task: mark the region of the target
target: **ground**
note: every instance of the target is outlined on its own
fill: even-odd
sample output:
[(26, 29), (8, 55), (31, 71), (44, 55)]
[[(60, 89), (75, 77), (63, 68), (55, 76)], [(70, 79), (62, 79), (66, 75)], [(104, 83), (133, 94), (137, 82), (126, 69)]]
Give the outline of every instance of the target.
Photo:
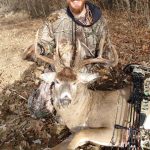
[[(63, 140), (69, 133), (67, 129), (61, 126), (54, 122), (52, 118), (47, 118), (39, 120), (32, 118), (29, 112), (27, 105), (27, 100), (32, 91), (38, 87), (40, 81), (39, 76), (43, 70), (43, 66), (35, 63), (22, 60), (21, 55), (23, 50), (28, 46), (33, 43), (35, 38), (35, 34), (37, 30), (43, 23), (42, 19), (31, 19), (26, 15), (21, 13), (15, 14), (11, 13), (9, 14), (0, 16), (0, 61), (1, 59), (0, 68), (0, 149), (5, 150), (21, 150), (30, 149), (34, 150), (41, 149), (41, 150), (46, 148), (55, 145)], [(105, 17), (107, 18), (111, 37), (112, 41), (116, 46), (119, 56), (119, 60), (121, 67), (122, 67), (129, 63), (140, 63), (149, 64), (150, 52), (150, 31), (146, 25), (146, 20), (142, 17), (137, 15), (131, 14), (131, 19), (127, 17), (127, 13), (115, 13), (105, 12)], [(92, 146), (88, 149), (92, 150)]]

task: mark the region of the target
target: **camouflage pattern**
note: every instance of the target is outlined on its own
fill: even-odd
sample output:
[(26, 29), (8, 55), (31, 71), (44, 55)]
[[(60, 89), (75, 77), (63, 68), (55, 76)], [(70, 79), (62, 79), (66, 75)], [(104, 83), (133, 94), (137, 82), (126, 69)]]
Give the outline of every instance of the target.
[[(102, 15), (101, 17), (95, 24), (89, 27), (84, 27), (77, 24), (67, 15), (66, 9), (61, 9), (63, 10), (57, 11), (49, 16), (46, 22), (40, 30), (38, 43), (39, 42), (45, 49), (46, 50), (46, 54), (49, 53), (54, 53), (56, 45), (56, 41), (58, 42), (61, 55), (63, 55), (70, 48), (66, 49), (64, 48), (69, 42), (71, 46), (72, 45), (74, 45), (77, 41), (78, 38), (81, 42), (82, 48), (83, 48), (82, 57), (85, 58), (97, 57), (98, 54), (101, 55), (103, 54), (103, 56), (111, 58), (109, 53), (111, 53), (111, 43), (110, 43), (108, 31), (105, 18)], [(65, 58), (64, 58), (65, 61), (67, 59)]]

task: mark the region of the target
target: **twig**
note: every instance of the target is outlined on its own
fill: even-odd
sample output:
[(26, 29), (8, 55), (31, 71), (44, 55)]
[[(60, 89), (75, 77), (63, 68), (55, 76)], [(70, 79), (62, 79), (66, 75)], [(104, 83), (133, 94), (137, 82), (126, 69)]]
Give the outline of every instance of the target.
[(18, 94), (16, 90), (12, 89), (8, 89), (13, 92), (18, 96), (23, 99), (27, 101), (27, 98), (23, 97), (22, 95)]

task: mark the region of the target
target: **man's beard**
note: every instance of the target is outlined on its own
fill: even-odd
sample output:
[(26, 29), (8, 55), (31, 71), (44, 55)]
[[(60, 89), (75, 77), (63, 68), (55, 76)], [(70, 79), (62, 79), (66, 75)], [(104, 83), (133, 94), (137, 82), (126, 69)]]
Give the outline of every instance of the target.
[(72, 13), (76, 14), (80, 14), (84, 8), (85, 7), (85, 3), (81, 3), (83, 4), (78, 8), (73, 7), (70, 3), (69, 6), (69, 7)]

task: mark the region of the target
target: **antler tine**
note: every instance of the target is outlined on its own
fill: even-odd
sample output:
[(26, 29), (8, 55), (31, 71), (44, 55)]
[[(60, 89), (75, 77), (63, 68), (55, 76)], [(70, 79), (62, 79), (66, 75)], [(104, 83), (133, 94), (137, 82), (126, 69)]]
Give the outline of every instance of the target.
[(58, 56), (59, 52), (59, 47), (58, 40), (56, 40), (56, 53)]
[(113, 67), (117, 65), (118, 63), (118, 55), (116, 50), (114, 46), (112, 44), (111, 46), (114, 57), (114, 60), (107, 59), (103, 58), (100, 56), (96, 58), (87, 59), (83, 60), (81, 60), (81, 45), (79, 40), (78, 42), (79, 46), (77, 47), (79, 47), (76, 58), (76, 62), (75, 65), (76, 71), (81, 69), (82, 68), (86, 65), (94, 63), (100, 63), (110, 67)]
[(56, 40), (56, 49), (54, 57), (55, 63), (55, 69), (58, 71), (62, 69), (62, 66), (64, 66), (63, 61), (62, 61), (59, 49), (59, 42), (57, 38)]
[(37, 58), (41, 59), (41, 60), (50, 64), (54, 64), (54, 60), (44, 56), (40, 55), (38, 51), (38, 41), (39, 29), (36, 34), (35, 43), (35, 54)]
[(76, 71), (80, 70), (81, 66), (81, 44), (78, 38), (77, 42), (77, 46), (78, 46), (76, 51), (76, 55), (74, 63), (74, 70)]
[(114, 46), (114, 45), (111, 44), (112, 51), (114, 56), (114, 58), (113, 62), (110, 63), (112, 63), (111, 66), (113, 67), (117, 65), (118, 63), (118, 54)]
[(58, 38), (56, 41), (56, 46), (55, 59), (57, 63), (59, 62), (60, 64), (60, 56), (59, 47)]
[(114, 57), (114, 60), (107, 59), (103, 58), (100, 56), (96, 58), (88, 59), (82, 61), (81, 64), (82, 64), (81, 68), (86, 65), (88, 64), (97, 63), (101, 63), (107, 66), (112, 67), (116, 66), (118, 63), (118, 55), (116, 50), (114, 46), (112, 44), (111, 46)]

